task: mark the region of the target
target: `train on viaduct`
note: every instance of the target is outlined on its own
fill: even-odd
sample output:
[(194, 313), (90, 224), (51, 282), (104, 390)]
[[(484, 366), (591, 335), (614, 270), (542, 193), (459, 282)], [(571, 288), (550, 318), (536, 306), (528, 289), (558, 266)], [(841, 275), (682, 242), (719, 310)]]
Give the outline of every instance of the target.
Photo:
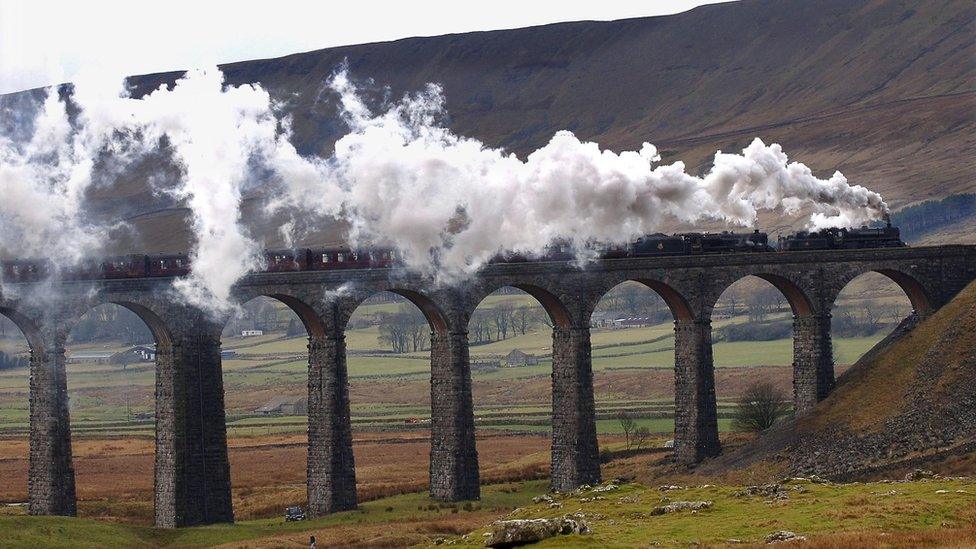
[[(784, 294), (792, 309), (794, 333), (793, 360), (794, 407), (797, 414), (815, 413), (817, 403), (829, 394), (835, 381), (829, 315), (837, 295), (854, 278), (869, 271), (884, 274), (904, 289), (919, 319), (938, 309), (976, 277), (976, 245), (780, 251), (741, 254), (607, 257), (582, 266), (566, 259), (492, 263), (461, 285), (436, 287), (418, 276), (400, 270), (363, 268), (252, 273), (235, 284), (234, 297), (242, 302), (264, 295), (282, 301), (300, 317), (308, 333), (308, 437), (307, 490), (309, 513), (314, 516), (354, 508), (357, 504), (349, 404), (344, 329), (355, 308), (370, 296), (385, 290), (405, 297), (422, 310), (431, 328), (431, 443), (429, 468), (430, 496), (449, 501), (479, 498), (479, 470), (472, 399), (467, 324), (482, 299), (503, 287), (516, 287), (537, 298), (552, 320), (552, 413), (551, 488), (562, 491), (601, 481), (596, 429), (589, 319), (600, 298), (623, 281), (638, 281), (659, 294), (673, 313), (675, 340), (675, 460), (691, 464), (719, 453), (711, 332), (711, 313), (724, 289), (750, 274), (769, 281)], [(181, 302), (170, 289), (172, 276), (53, 281), (54, 300), (27, 299), (35, 282), (6, 283), (0, 299), (0, 313), (14, 321), (26, 335), (31, 349), (30, 376), (29, 513), (73, 515), (76, 509), (65, 369), (65, 341), (72, 326), (91, 308), (110, 302), (133, 310), (149, 327), (156, 341), (155, 402), (155, 524), (161, 528), (233, 521), (219, 337), (225, 320)]]

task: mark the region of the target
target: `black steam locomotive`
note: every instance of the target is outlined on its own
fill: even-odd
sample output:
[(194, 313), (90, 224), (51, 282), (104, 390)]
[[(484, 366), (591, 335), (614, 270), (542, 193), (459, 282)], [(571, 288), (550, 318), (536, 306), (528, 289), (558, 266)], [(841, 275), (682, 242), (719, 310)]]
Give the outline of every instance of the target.
[(684, 255), (760, 252), (774, 251), (768, 242), (768, 234), (756, 230), (751, 233), (738, 233), (726, 231), (719, 233), (686, 233), (670, 235), (654, 234), (644, 236), (627, 246), (624, 254), (619, 255), (612, 252), (603, 254), (603, 258)]
[(801, 231), (779, 239), (778, 247), (780, 251), (796, 251), (811, 250), (881, 248), (902, 247), (907, 245), (900, 239), (900, 230), (896, 227), (892, 227), (889, 220), (883, 227), (837, 228), (822, 229), (814, 232)]

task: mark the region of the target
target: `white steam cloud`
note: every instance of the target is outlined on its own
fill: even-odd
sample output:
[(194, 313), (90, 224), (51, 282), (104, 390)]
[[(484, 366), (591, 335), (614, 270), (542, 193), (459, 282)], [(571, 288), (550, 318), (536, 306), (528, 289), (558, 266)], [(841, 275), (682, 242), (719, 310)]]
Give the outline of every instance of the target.
[(300, 157), (290, 142), (289, 120), (279, 115), (270, 95), (258, 85), (226, 86), (218, 69), (190, 71), (171, 88), (164, 87), (135, 100), (116, 82), (111, 86), (86, 81), (76, 82), (73, 99), (81, 113), (72, 120), (56, 93), (50, 92), (27, 139), (0, 138), (0, 253), (20, 257), (54, 256), (69, 263), (97, 254), (107, 228), (90, 225), (83, 206), (85, 192), (92, 186), (95, 161), (108, 156), (120, 165), (147, 153), (165, 149), (180, 166), (181, 178), (171, 191), (191, 209), (195, 240), (191, 275), (174, 286), (186, 301), (218, 313), (232, 309), (231, 288), (244, 274), (260, 266), (260, 245), (242, 223), (241, 204), (244, 187), (252, 183), (251, 173), (267, 173), (271, 181), (262, 181), (272, 198), (268, 208), (273, 214), (288, 206), (297, 215), (343, 219), (350, 223), (352, 244), (396, 246), (408, 267), (440, 282), (456, 282), (478, 270), (495, 255), (509, 251), (538, 255), (555, 239), (569, 240), (579, 251), (596, 242), (622, 243), (658, 229), (667, 217), (692, 223), (705, 219), (722, 220), (731, 225), (751, 225), (760, 210), (812, 210), (811, 227), (857, 225), (880, 217), (888, 210), (879, 194), (849, 183), (839, 171), (827, 180), (816, 178), (804, 164), (790, 163), (780, 146), (756, 140), (739, 154), (716, 153), (712, 169), (703, 177), (688, 175), (682, 162), (660, 166), (656, 147), (645, 142), (639, 151), (611, 152), (562, 130), (524, 160), (471, 138), (456, 135), (439, 122), (445, 116), (443, 91), (434, 84), (379, 113), (370, 110), (343, 69), (327, 83), (341, 101), (341, 113), (351, 131), (336, 142), (334, 155), (328, 159)]
[(92, 170), (99, 155), (109, 154), (116, 162), (127, 161), (165, 147), (182, 172), (177, 186), (166, 189), (187, 204), (191, 212), (195, 243), (191, 253), (192, 275), (175, 283), (175, 289), (190, 303), (220, 313), (231, 309), (230, 289), (237, 280), (260, 264), (260, 247), (240, 222), (242, 191), (251, 170), (271, 160), (287, 167), (289, 162), (303, 163), (282, 131), (269, 94), (258, 86), (224, 86), (222, 73), (216, 69), (190, 71), (170, 89), (162, 87), (140, 99), (131, 98), (119, 81), (93, 79), (76, 82), (72, 99), (82, 113), (72, 124), (66, 106), (51, 90), (34, 124), (33, 137), (26, 143), (0, 140), (0, 186), (5, 200), (0, 201), (0, 244), (6, 254), (22, 257), (52, 256), (60, 265), (69, 266), (84, 258), (97, 256), (106, 228), (87, 225), (82, 206), (85, 192), (92, 186)]
[(56, 93), (50, 93), (34, 121), (31, 138), (22, 141), (0, 134), (0, 253), (15, 257), (49, 256), (54, 249), (66, 262), (74, 263), (96, 250), (100, 244), (101, 230), (85, 223), (81, 210), (84, 193), (91, 185), (91, 172), (96, 152), (102, 147), (95, 135), (87, 131), (74, 132)]
[(789, 214), (808, 206), (815, 212), (810, 224), (816, 227), (854, 225), (881, 217), (887, 209), (880, 195), (860, 186), (851, 186), (839, 171), (828, 180), (817, 179), (804, 164), (790, 163), (778, 144), (766, 145), (758, 138), (739, 154), (716, 153), (713, 168), (703, 177), (688, 175), (682, 162), (660, 166), (656, 147), (645, 142), (639, 151), (612, 152), (580, 140), (569, 131), (558, 131), (549, 142), (523, 160), (474, 139), (458, 136), (436, 122), (445, 115), (442, 89), (434, 84), (377, 115), (370, 111), (343, 70), (332, 78), (329, 85), (340, 96), (343, 115), (352, 131), (337, 141), (333, 158), (319, 169), (319, 178), (286, 178), (284, 201), (294, 207), (309, 208), (322, 215), (345, 217), (352, 223), (353, 241), (394, 246), (401, 251), (409, 268), (448, 282), (476, 271), (495, 255), (508, 251), (539, 254), (555, 239), (567, 239), (580, 249), (593, 242), (622, 243), (658, 229), (667, 215), (691, 223), (706, 219), (718, 219), (734, 225), (753, 225), (758, 211), (782, 208)]

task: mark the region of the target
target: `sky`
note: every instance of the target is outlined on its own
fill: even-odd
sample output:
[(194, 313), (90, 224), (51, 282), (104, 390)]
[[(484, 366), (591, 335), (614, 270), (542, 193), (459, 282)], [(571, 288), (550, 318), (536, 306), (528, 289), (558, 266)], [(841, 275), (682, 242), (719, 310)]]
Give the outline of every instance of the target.
[(209, 66), (219, 63), (273, 57), (334, 46), (472, 31), (515, 28), (563, 21), (606, 20), (676, 13), (719, 0), (645, 0), (555, 1), (497, 0), (478, 2), (436, 0), (351, 2), (278, 0), (250, 1), (171, 0), (164, 2), (119, 1), (113, 0), (89, 1), (0, 0), (0, 94), (69, 81), (91, 72), (120, 76)]

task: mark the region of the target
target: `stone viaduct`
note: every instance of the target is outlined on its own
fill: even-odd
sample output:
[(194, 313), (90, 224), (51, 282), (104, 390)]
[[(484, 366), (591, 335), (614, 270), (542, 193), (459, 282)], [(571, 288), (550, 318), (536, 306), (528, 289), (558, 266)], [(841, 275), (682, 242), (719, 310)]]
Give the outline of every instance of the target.
[[(600, 481), (590, 349), (590, 316), (601, 296), (623, 281), (638, 281), (660, 294), (673, 313), (675, 330), (675, 460), (689, 464), (720, 453), (711, 346), (711, 311), (725, 288), (751, 274), (769, 281), (787, 297), (794, 315), (794, 397), (797, 414), (808, 413), (833, 389), (834, 377), (829, 313), (837, 295), (854, 277), (873, 271), (888, 276), (904, 290), (920, 317), (938, 308), (976, 277), (976, 246), (935, 247), (615, 259), (595, 262), (581, 268), (567, 262), (492, 264), (462, 286), (437, 288), (412, 275), (387, 269), (251, 274), (234, 287), (241, 302), (263, 295), (285, 302), (302, 319), (309, 335), (307, 496), (309, 513), (316, 516), (357, 506), (349, 406), (344, 328), (355, 308), (375, 292), (390, 291), (406, 297), (422, 310), (431, 326), (431, 442), (429, 472), (431, 497), (454, 501), (480, 497), (467, 332), (468, 321), (481, 300), (501, 287), (516, 287), (537, 298), (553, 322), (551, 487), (560, 491)], [(55, 283), (57, 299), (41, 300), (32, 296), (32, 287), (9, 285), (0, 300), (0, 313), (14, 321), (26, 335), (31, 349), (30, 388), (29, 513), (75, 515), (75, 496), (65, 372), (65, 341), (74, 323), (90, 308), (112, 302), (136, 312), (151, 329), (157, 343), (156, 381), (155, 522), (160, 528), (233, 521), (219, 339), (224, 321), (174, 300), (167, 278)]]

